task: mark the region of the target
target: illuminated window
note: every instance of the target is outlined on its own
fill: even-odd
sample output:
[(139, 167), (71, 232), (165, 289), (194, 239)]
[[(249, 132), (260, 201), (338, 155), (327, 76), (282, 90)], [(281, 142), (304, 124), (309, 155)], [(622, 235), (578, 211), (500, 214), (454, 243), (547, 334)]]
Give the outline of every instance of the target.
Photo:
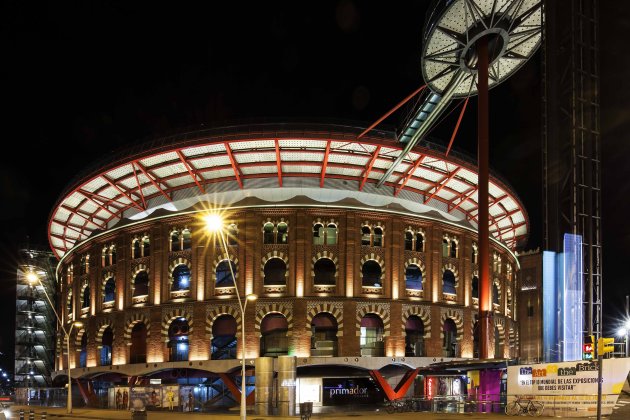
[(230, 270), (230, 265), (235, 276), (237, 275), (237, 268), (233, 261), (223, 260), (217, 265), (216, 272), (216, 280), (215, 287), (234, 287), (235, 283)]
[(361, 245), (368, 246), (372, 245), (371, 244), (371, 229), (369, 226), (363, 225), (361, 231)]
[(173, 269), (172, 276), (173, 279), (172, 284), (171, 291), (176, 291), (189, 290), (190, 286), (191, 274), (190, 269), (187, 265), (183, 264), (179, 264)]
[(267, 222), (263, 227), (263, 243), (266, 244), (271, 244), (275, 243), (275, 236), (274, 227), (273, 223)]
[(406, 289), (411, 290), (423, 290), (423, 283), (422, 272), (419, 266), (414, 264), (410, 264), (405, 271), (405, 277)]
[(311, 356), (328, 357), (337, 357), (337, 341), (338, 323), (334, 316), (326, 312), (322, 312), (313, 317), (311, 324)]
[(372, 313), (368, 313), (361, 319), (360, 330), (360, 344), (361, 356), (366, 357), (380, 357), (384, 356), (384, 343), (383, 339), (384, 333), (384, 327), (381, 318), (377, 315)]
[(167, 346), (169, 353), (169, 361), (187, 361), (189, 353), (189, 326), (188, 322), (185, 318), (181, 317), (173, 320), (169, 327), (168, 334), (169, 340)]
[(108, 277), (110, 278), (106, 279), (104, 287), (103, 302), (109, 302), (114, 301), (115, 297), (115, 292), (116, 286), (115, 279), (112, 277)]
[(261, 332), (260, 345), (260, 355), (266, 357), (275, 357), (288, 354), (288, 322), (284, 315), (280, 313), (269, 313), (262, 319), (260, 328)]
[(443, 274), (443, 292), (449, 294), (456, 294), (456, 279), (452, 271), (450, 270), (445, 270)]
[(190, 250), (192, 247), (192, 240), (191, 233), (189, 229), (184, 229), (182, 232), (182, 249), (185, 250)]

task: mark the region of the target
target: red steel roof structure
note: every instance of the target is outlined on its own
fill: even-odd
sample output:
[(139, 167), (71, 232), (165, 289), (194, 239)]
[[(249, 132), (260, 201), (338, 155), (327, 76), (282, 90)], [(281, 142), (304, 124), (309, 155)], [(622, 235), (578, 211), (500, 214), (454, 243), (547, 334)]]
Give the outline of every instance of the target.
[[(57, 257), (61, 258), (70, 249), (95, 233), (110, 229), (123, 219), (148, 220), (155, 209), (162, 208), (177, 212), (191, 206), (192, 200), (213, 202), (212, 195), (218, 191), (235, 195), (239, 192), (256, 195), (263, 190), (269, 195), (277, 194), (278, 189), (292, 188), (322, 194), (330, 193), (336, 197), (341, 189), (349, 197), (361, 200), (367, 194), (385, 209), (390, 202), (401, 203), (413, 212), (419, 205), (438, 212), (444, 220), (476, 229), (477, 205), (477, 168), (470, 159), (450, 154), (447, 158), (441, 146), (425, 142), (409, 151), (380, 188), (375, 185), (404, 149), (393, 132), (375, 130), (357, 140), (361, 128), (337, 125), (297, 124), (260, 124), (191, 131), (153, 141), (111, 156), (106, 163), (98, 164), (77, 177), (54, 206), (48, 224), (49, 242)], [(529, 223), (525, 209), (516, 195), (507, 184), (494, 176), (490, 178), (490, 233), (497, 240), (512, 250), (527, 237)]]

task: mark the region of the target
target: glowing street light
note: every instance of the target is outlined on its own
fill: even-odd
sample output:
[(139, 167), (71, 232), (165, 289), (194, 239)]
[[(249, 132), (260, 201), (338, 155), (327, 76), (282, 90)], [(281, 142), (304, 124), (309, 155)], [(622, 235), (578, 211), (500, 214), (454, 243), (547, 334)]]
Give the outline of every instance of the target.
[(70, 335), (72, 330), (75, 326), (79, 328), (83, 326), (83, 322), (77, 321), (72, 323), (68, 331), (64, 328), (63, 323), (55, 309), (55, 305), (51, 301), (49, 296), (38, 275), (31, 271), (26, 274), (26, 278), (28, 282), (32, 287), (36, 287), (38, 283), (43, 289), (46, 298), (52, 310), (56, 317), (61, 329), (65, 335), (67, 351), (67, 371), (68, 381), (67, 388), (68, 386), (67, 395), (67, 413), (72, 414), (72, 403), (71, 380), (70, 357)]
[(244, 305), (241, 299), (228, 250), (227, 243), (224, 236), (223, 221), (221, 217), (217, 214), (211, 214), (204, 217), (206, 231), (218, 234), (224, 251), (224, 257), (227, 261), (234, 285), (241, 314), (241, 362), (242, 366), (241, 371), (241, 389), (240, 412), (240, 416), (242, 420), (246, 420), (247, 416), (246, 407), (246, 390), (245, 359), (246, 351), (245, 328), (245, 312), (248, 301), (253, 301), (257, 299), (257, 295), (253, 294), (246, 295)]

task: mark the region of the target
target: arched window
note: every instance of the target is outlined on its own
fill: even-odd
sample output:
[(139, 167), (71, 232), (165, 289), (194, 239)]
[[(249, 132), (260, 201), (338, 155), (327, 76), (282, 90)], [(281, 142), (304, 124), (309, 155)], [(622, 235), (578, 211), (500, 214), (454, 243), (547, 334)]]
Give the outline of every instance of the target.
[(180, 235), (179, 231), (175, 230), (173, 232), (172, 230), (170, 237), (170, 241), (171, 251), (176, 252), (174, 251), (179, 251), (181, 250), (180, 239)]
[(374, 231), (374, 237), (373, 246), (376, 247), (382, 247), (383, 245), (383, 229), (380, 227), (375, 227), (373, 231)]
[(379, 357), (384, 356), (384, 341), (383, 343), (384, 327), (381, 318), (377, 315), (372, 313), (368, 313), (361, 319), (360, 330), (360, 346), (361, 356), (374, 357)]
[(492, 286), (492, 296), (493, 304), (499, 305), (500, 303), (500, 295), (498, 285), (495, 281)]
[(326, 228), (326, 244), (329, 245), (336, 245), (337, 243), (337, 227), (334, 223), (329, 223)]
[(173, 281), (172, 282), (171, 291), (176, 291), (189, 290), (190, 286), (190, 280), (191, 274), (190, 269), (187, 265), (183, 264), (179, 264), (173, 269), (172, 276)]
[(167, 346), (169, 350), (169, 361), (184, 361), (188, 360), (189, 340), (188, 341), (189, 326), (186, 318), (180, 317), (181, 318), (174, 319), (169, 327), (168, 333), (169, 341)]
[(234, 287), (235, 283), (230, 270), (230, 265), (236, 277), (237, 272), (237, 268), (233, 261), (223, 260), (217, 265), (216, 272), (216, 280), (215, 287)]
[(478, 264), (478, 249), (476, 244), (473, 244), (472, 248), (472, 252), (471, 259), (472, 264)]
[(382, 271), (381, 267), (378, 262), (372, 260), (368, 260), (363, 264), (362, 269), (362, 285), (372, 287), (382, 287), (381, 279)]
[(414, 264), (410, 264), (406, 269), (405, 273), (406, 289), (411, 290), (423, 290), (422, 275), (421, 270), (419, 266)]
[(419, 252), (423, 252), (424, 250), (424, 237), (422, 233), (417, 232), (415, 235), (415, 251)]
[(101, 341), (102, 346), (100, 350), (100, 365), (107, 366), (112, 364), (112, 355), (113, 337), (113, 333), (112, 328), (108, 326), (103, 333)]
[(115, 292), (116, 286), (114, 277), (109, 277), (105, 282), (103, 298), (103, 302), (111, 302), (115, 300)]
[(364, 225), (361, 230), (362, 234), (361, 235), (361, 245), (368, 246), (372, 245), (371, 244), (371, 228), (368, 226)]
[(473, 276), (472, 281), (472, 297), (478, 299), (479, 297), (479, 279), (477, 276)]
[(324, 229), (323, 224), (319, 223), (316, 223), (313, 227), (313, 244), (316, 245), (323, 245), (324, 243)]
[(336, 285), (336, 267), (333, 261), (327, 258), (321, 258), (315, 262), (314, 267), (314, 284), (319, 285)]
[(443, 357), (456, 357), (458, 351), (457, 332), (457, 328), (455, 322), (451, 318), (447, 318), (444, 322), (443, 329)]
[(83, 290), (82, 299), (82, 308), (89, 308), (90, 306), (91, 301), (90, 292), (90, 288), (89, 286), (85, 286)]
[(67, 315), (67, 321), (71, 321), (73, 318), (73, 299), (72, 290), (69, 290), (68, 292), (66, 305)]
[(261, 356), (271, 357), (275, 357), (288, 354), (288, 339), (287, 335), (288, 331), (288, 322), (284, 315), (280, 313), (270, 313), (265, 316), (261, 322), (261, 329), (260, 350)]
[(135, 238), (132, 243), (132, 258), (134, 259), (141, 258), (142, 254), (141, 243), (139, 239)]
[(147, 271), (142, 270), (137, 273), (134, 279), (134, 287), (133, 296), (143, 296), (148, 295), (149, 289), (149, 279)]
[(405, 356), (410, 357), (420, 357), (425, 356), (424, 347), (424, 324), (421, 318), (416, 315), (411, 315), (407, 320), (405, 326), (405, 331), (406, 335), (405, 340)]
[(447, 258), (445, 257), (449, 257), (449, 243), (448, 239), (444, 238), (442, 242), (442, 257)]
[(81, 337), (80, 347), (79, 362), (79, 367), (86, 367), (87, 359), (87, 348), (88, 336), (87, 332), (83, 332), (82, 336)]
[(236, 359), (237, 340), (236, 337), (237, 324), (235, 318), (230, 315), (224, 314), (215, 319), (212, 325), (211, 358), (213, 360)]
[(235, 224), (229, 224), (227, 228), (227, 242), (229, 246), (234, 246), (238, 245), (238, 232), (237, 225)]
[(185, 250), (190, 250), (192, 247), (192, 240), (191, 233), (189, 229), (184, 229), (182, 232), (182, 249)]
[(130, 359), (130, 363), (146, 363), (146, 358), (147, 350), (146, 352), (147, 332), (146, 325), (142, 322), (138, 322), (134, 324), (131, 333)]
[(150, 256), (150, 240), (149, 236), (144, 236), (142, 240), (142, 250), (143, 254), (141, 254), (145, 257)]
[(110, 248), (109, 254), (110, 256), (110, 263), (111, 265), (116, 264), (117, 259), (116, 256), (116, 248), (113, 244)]
[(288, 225), (283, 222), (279, 222), (277, 226), (277, 240), (279, 244), (287, 244), (288, 242)]
[(413, 250), (413, 233), (410, 231), (406, 231), (405, 234), (405, 250), (409, 250), (409, 251)]
[(274, 225), (270, 222), (264, 224), (263, 229), (263, 243), (266, 244), (271, 244), (275, 243)]
[(336, 318), (331, 314), (326, 312), (322, 312), (313, 317), (311, 324), (311, 357), (337, 357), (337, 341), (338, 324)]
[(445, 270), (443, 276), (443, 292), (445, 293), (452, 294), (456, 294), (456, 280), (454, 275), (452, 271), (450, 270)]
[(264, 286), (285, 285), (286, 283), (286, 269), (287, 271), (286, 263), (282, 259), (278, 258), (271, 258), (265, 263), (264, 270)]
[(455, 240), (451, 240), (450, 245), (450, 257), (453, 258), (457, 258), (458, 256), (458, 245), (456, 241)]
[(102, 250), (102, 267), (105, 267), (109, 265), (109, 251), (107, 246), (104, 246)]
[(80, 257), (79, 275), (80, 274), (81, 275), (89, 273), (89, 255), (84, 255)]

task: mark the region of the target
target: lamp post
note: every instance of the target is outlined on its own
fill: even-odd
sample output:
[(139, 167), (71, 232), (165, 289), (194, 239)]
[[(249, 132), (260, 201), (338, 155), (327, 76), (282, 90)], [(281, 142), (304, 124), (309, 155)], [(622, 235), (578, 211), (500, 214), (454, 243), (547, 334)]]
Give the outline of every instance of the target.
[(240, 416), (242, 420), (247, 420), (246, 403), (246, 374), (245, 369), (246, 359), (245, 318), (245, 312), (248, 301), (253, 301), (257, 299), (257, 294), (246, 294), (244, 305), (241, 298), (229, 255), (227, 244), (224, 235), (222, 218), (215, 214), (211, 214), (204, 217), (207, 232), (217, 233), (221, 241), (224, 257), (227, 261), (234, 285), (241, 315), (241, 386), (240, 409)]
[(70, 335), (73, 327), (82, 327), (84, 323), (77, 321), (72, 323), (68, 331), (64, 328), (63, 323), (58, 314), (55, 307), (46, 291), (46, 289), (37, 274), (32, 271), (26, 274), (27, 280), (32, 287), (36, 287), (37, 283), (42, 287), (46, 298), (65, 336), (67, 352), (67, 371), (68, 381), (67, 388), (68, 386), (67, 395), (67, 413), (72, 414), (72, 403), (71, 380), (70, 355)]

